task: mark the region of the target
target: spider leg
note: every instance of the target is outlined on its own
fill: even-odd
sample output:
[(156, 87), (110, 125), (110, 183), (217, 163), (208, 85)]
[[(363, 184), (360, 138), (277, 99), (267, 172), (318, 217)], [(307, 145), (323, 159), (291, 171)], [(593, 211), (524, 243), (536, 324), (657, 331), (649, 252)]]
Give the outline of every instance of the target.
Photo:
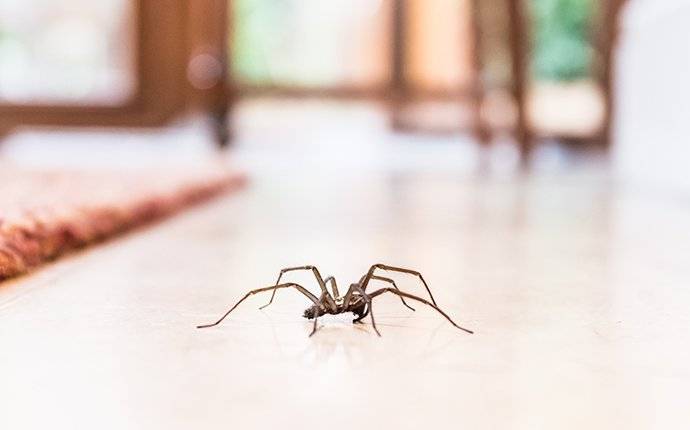
[(299, 291), (312, 301), (315, 305), (320, 306), (319, 299), (303, 287), (298, 284), (294, 283), (286, 283), (252, 290), (247, 293), (233, 306), (217, 321), (215, 323), (197, 326), (197, 328), (206, 328), (215, 326), (222, 322), (237, 306), (250, 296), (259, 293), (284, 288), (288, 288), (293, 287)]
[[(278, 277), (275, 284), (276, 285), (280, 284), (280, 281), (285, 273), (292, 271), (305, 270), (311, 270), (313, 273), (321, 290), (322, 294), (326, 294), (326, 303), (329, 308), (334, 311), (337, 309), (335, 301), (328, 292), (325, 283), (318, 270), (315, 266), (308, 265), (304, 266), (285, 268), (281, 269)], [(274, 290), (269, 301), (266, 305), (261, 306), (260, 309), (263, 309), (268, 306), (273, 302), (277, 290)]]
[[(309, 335), (309, 337), (313, 336), (316, 333), (317, 329), (318, 311), (314, 316), (314, 320), (312, 332)], [(326, 295), (322, 294), (319, 300), (319, 303), (323, 304), (325, 297), (325, 296)]]
[(328, 277), (324, 279), (324, 284), (328, 284), (329, 280), (331, 283), (331, 288), (333, 293), (333, 297), (339, 297), (339, 291), (337, 285), (336, 280), (334, 276), (328, 276)]
[[(350, 302), (352, 296), (355, 290), (355, 285), (357, 284), (351, 284), (350, 288), (347, 291), (343, 299), (343, 304), (344, 302), (347, 306)], [(369, 312), (369, 308), (367, 304), (364, 314), (358, 317), (351, 322), (356, 323), (362, 323), (361, 321)], [(364, 292), (365, 291), (360, 289), (360, 291)]]
[[(381, 335), (376, 326), (375, 320), (372, 307), (372, 302), (370, 296), (361, 288), (359, 284), (352, 284), (350, 290), (348, 294), (355, 288), (362, 296), (367, 304), (367, 310), (364, 315), (370, 314), (371, 322), (372, 322), (372, 326), (377, 335), (380, 337)], [(362, 316), (355, 321), (361, 320)]]
[[(391, 284), (394, 289), (399, 290), (394, 280), (389, 278), (372, 275), (369, 280), (378, 280), (383, 282), (387, 282)], [(400, 296), (400, 298), (402, 302), (405, 306), (413, 311), (415, 311), (415, 309), (407, 304), (402, 296)]]
[[(399, 290), (393, 279), (372, 275), (369, 280), (378, 280), (392, 284), (393, 288)], [(359, 323), (369, 314), (370, 310), (370, 306), (368, 306), (363, 314), (353, 321), (353, 323)], [(402, 296), (399, 296), (402, 302), (405, 306), (415, 312), (415, 309), (407, 304)], [(360, 286), (363, 281), (367, 275), (364, 275), (360, 280)], [(362, 289), (366, 288), (366, 286)]]
[(457, 324), (443, 311), (439, 307), (432, 303), (426, 300), (408, 293), (403, 292), (399, 290), (388, 287), (386, 287), (373, 292), (368, 295), (370, 299), (380, 295), (386, 292), (390, 292), (402, 297), (404, 297), (421, 302), (433, 308), (442, 315), (455, 327), (468, 333), (473, 334), (473, 331), (467, 329), (462, 327)]
[(363, 282), (360, 283), (365, 290), (369, 281), (374, 275), (375, 270), (378, 269), (386, 271), (390, 271), (409, 274), (416, 276), (419, 278), (425, 287), (428, 293), (432, 303), (437, 306), (437, 305), (428, 285), (424, 279), (420, 272), (408, 269), (391, 266), (383, 264), (373, 264), (365, 276)]

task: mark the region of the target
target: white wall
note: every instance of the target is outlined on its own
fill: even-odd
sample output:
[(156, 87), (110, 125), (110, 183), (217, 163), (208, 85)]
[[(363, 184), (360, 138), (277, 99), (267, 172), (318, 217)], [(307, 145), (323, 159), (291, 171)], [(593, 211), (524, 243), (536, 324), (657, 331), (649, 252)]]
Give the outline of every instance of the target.
[(614, 120), (614, 138), (613, 159), (616, 172), (630, 181), (690, 192), (690, 0), (632, 0), (624, 12), (616, 69), (616, 99), (617, 109)]

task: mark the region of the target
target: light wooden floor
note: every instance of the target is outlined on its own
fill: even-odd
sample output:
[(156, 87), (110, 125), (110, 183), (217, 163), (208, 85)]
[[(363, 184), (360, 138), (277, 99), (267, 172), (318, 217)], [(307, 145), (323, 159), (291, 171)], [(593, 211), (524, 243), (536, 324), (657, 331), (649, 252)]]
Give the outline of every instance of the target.
[[(471, 150), (406, 142), (382, 143), (376, 153), (388, 161), (360, 168), (339, 156), (314, 157), (288, 144), (269, 158), (259, 144), (241, 146), (233, 157), (251, 171), (254, 179), (246, 191), (208, 204), (162, 224), (60, 262), (0, 288), (0, 428), (214, 429), (227, 428), (396, 428), (547, 429), (620, 428), (685, 428), (690, 420), (686, 388), (690, 382), (690, 264), (690, 200), (628, 187), (609, 177), (606, 168), (595, 162), (545, 169), (530, 175), (474, 174), (470, 168), (451, 169), (449, 161)], [(378, 338), (368, 326), (352, 326), (347, 317), (325, 318), (317, 335), (307, 338), (311, 325), (300, 316), (307, 302), (294, 292), (282, 292), (268, 310), (257, 310), (269, 297), (253, 297), (217, 329), (197, 330), (194, 325), (214, 320), (247, 290), (272, 284), (280, 267), (314, 263), (346, 287), (376, 261), (417, 268), (423, 272), (443, 309), (477, 334), (465, 335), (421, 305), (412, 313), (393, 298), (380, 298), (375, 309), (383, 337)], [(413, 279), (398, 277), (403, 290), (423, 293)], [(290, 278), (309, 283), (307, 276)]]

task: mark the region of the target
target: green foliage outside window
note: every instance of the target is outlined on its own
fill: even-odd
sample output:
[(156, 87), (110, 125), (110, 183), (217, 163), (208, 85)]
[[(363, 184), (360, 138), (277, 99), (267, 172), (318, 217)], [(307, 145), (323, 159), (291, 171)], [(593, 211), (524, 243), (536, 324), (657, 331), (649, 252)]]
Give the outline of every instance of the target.
[(570, 81), (590, 76), (593, 53), (591, 42), (591, 25), (594, 14), (594, 0), (530, 0), (534, 33), (533, 72), (537, 79), (557, 81)]
[[(557, 81), (571, 81), (591, 76), (593, 57), (591, 30), (596, 4), (595, 0), (528, 0), (532, 19), (533, 38), (532, 69), (535, 79)], [(233, 41), (233, 71), (239, 80), (256, 84), (268, 84), (277, 79), (293, 81), (294, 77), (284, 76), (287, 72), (283, 70), (272, 70), (272, 63), (276, 52), (282, 52), (284, 44), (289, 43), (290, 34), (295, 31), (288, 17), (293, 13), (298, 2), (294, 0), (234, 0), (233, 5), (234, 28)]]
[(284, 26), (284, 14), (289, 13), (289, 3), (283, 0), (238, 0), (231, 2), (233, 9), (231, 16), (234, 18), (233, 23), (234, 34), (230, 37), (233, 43), (233, 72), (237, 74), (238, 79), (255, 84), (261, 83), (265, 84), (271, 82), (272, 78), (270, 74), (269, 57), (276, 43), (280, 43), (280, 40), (276, 40), (276, 35), (280, 33)]

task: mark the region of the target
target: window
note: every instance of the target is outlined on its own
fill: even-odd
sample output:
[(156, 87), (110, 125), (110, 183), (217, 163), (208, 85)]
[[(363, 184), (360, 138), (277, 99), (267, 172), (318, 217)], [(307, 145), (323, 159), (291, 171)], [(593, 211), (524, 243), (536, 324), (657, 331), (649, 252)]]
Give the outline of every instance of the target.
[(50, 0), (3, 0), (0, 5), (0, 98), (3, 102), (23, 104), (70, 104), (115, 105), (124, 103), (134, 95), (136, 82), (135, 59), (135, 4), (130, 0), (62, 0), (58, 2)]

